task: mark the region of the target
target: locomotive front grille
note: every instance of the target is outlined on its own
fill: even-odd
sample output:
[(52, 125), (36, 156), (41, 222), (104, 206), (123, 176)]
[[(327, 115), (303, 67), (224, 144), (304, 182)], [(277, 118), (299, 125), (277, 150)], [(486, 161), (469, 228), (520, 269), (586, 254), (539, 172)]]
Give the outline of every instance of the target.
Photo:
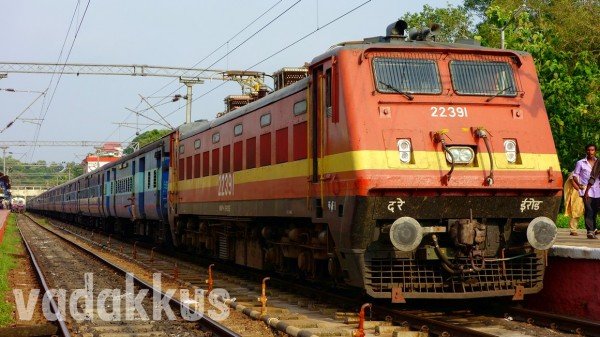
[[(393, 287), (400, 287), (405, 295), (412, 293), (417, 294), (462, 294), (491, 293), (495, 292), (504, 293), (514, 290), (516, 286), (522, 286), (526, 289), (541, 285), (543, 280), (544, 268), (543, 258), (538, 255), (530, 255), (503, 262), (499, 261), (486, 262), (485, 268), (480, 271), (462, 275), (452, 275), (442, 269), (441, 263), (437, 260), (431, 261), (401, 258), (385, 258), (365, 257), (365, 285), (376, 297), (385, 297), (384, 294), (390, 293)], [(468, 260), (460, 258), (454, 261), (464, 265), (468, 265)]]

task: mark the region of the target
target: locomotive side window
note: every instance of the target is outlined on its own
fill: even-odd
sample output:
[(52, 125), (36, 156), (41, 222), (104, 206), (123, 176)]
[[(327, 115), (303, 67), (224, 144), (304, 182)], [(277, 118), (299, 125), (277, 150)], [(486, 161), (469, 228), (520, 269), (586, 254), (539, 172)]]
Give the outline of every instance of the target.
[(201, 146), (201, 141), (200, 139), (196, 139), (194, 142), (194, 147), (195, 149), (199, 149)]
[(504, 62), (475, 61), (454, 60), (450, 62), (450, 68), (453, 87), (458, 94), (467, 95), (501, 96), (516, 97), (517, 90), (512, 69), (508, 63)]
[(272, 114), (268, 113), (263, 115), (260, 117), (260, 126), (263, 127), (267, 126), (271, 124), (271, 115)]
[(378, 91), (382, 93), (406, 93), (429, 94), (440, 94), (442, 90), (438, 68), (435, 60), (417, 59), (381, 58), (378, 57), (373, 59), (376, 86)]
[(301, 100), (303, 101), (296, 102), (293, 107), (293, 114), (296, 116), (302, 115), (302, 114), (306, 113), (307, 109), (307, 104), (306, 100)]
[(234, 126), (234, 135), (236, 136), (240, 136), (242, 134), (243, 130), (243, 126), (242, 124), (238, 124)]

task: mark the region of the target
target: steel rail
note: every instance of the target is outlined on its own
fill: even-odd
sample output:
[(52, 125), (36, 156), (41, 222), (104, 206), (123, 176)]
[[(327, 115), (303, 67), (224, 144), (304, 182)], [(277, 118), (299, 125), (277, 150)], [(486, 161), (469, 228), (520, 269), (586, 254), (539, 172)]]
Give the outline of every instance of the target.
[[(215, 337), (241, 337), (240, 335), (215, 321), (202, 313), (199, 313), (188, 305), (172, 297), (168, 296), (143, 280), (132, 274), (134, 280), (137, 284), (154, 292), (160, 293), (164, 297), (168, 298), (170, 303), (185, 309), (190, 313), (197, 314), (201, 317), (196, 323), (203, 329), (212, 332)], [(125, 275), (129, 272), (125, 270), (92, 251), (87, 249), (46, 227), (40, 224), (28, 215), (26, 213), (25, 216), (38, 226), (54, 235), (74, 247), (82, 251), (88, 255), (98, 260)]]
[[(375, 302), (372, 308), (372, 316), (383, 320), (387, 317), (391, 317), (392, 321), (400, 326), (408, 326), (417, 331), (426, 332), (439, 336), (448, 337), (498, 337), (495, 335), (483, 332), (441, 321), (428, 317), (421, 316), (413, 312), (386, 307), (382, 304)], [(270, 284), (275, 287), (281, 289), (294, 289), (294, 292), (299, 295), (320, 300), (349, 308), (359, 308), (364, 302), (362, 298), (335, 294), (330, 291), (321, 289), (317, 289), (313, 286), (307, 286), (296, 283), (277, 277), (271, 277)], [(234, 274), (238, 275), (243, 269), (244, 278), (259, 282), (264, 277), (264, 273), (238, 266), (231, 266), (227, 264), (220, 264), (219, 268), (222, 272)], [(80, 234), (53, 224), (54, 227), (87, 241), (91, 241)], [(102, 245), (92, 240), (91, 242), (97, 245)], [(217, 261), (206, 259), (212, 263)]]
[(36, 275), (44, 290), (44, 296), (47, 297), (54, 313), (56, 316), (56, 321), (62, 333), (63, 337), (71, 337), (69, 330), (55, 300), (51, 295), (50, 290), (47, 283), (45, 278), (32, 250), (29, 245), (25, 237), (22, 232), (20, 227), (17, 226), (19, 232), (28, 252), (30, 259), (35, 267)]
[(553, 330), (559, 330), (564, 331), (582, 336), (600, 337), (600, 322), (565, 316), (557, 314), (549, 313), (533, 310), (523, 308), (511, 307), (506, 314), (513, 318), (515, 320), (523, 321), (532, 324), (545, 326)]

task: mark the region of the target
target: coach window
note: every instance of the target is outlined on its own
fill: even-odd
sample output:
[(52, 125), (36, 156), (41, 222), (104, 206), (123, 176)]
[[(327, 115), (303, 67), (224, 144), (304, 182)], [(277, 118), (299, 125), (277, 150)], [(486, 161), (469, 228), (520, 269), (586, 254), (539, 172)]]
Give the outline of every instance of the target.
[(505, 62), (473, 61), (454, 60), (450, 62), (450, 68), (453, 87), (457, 94), (462, 95), (496, 96), (515, 97), (517, 94), (517, 88), (515, 83), (513, 71), (509, 63)]
[(234, 136), (240, 136), (243, 132), (243, 125), (241, 124), (237, 124), (236, 126), (235, 124), (234, 131)]
[(434, 60), (424, 59), (411, 59), (389, 58), (376, 57), (373, 61), (376, 88), (378, 92), (388, 94), (399, 94), (404, 95), (407, 99), (412, 100), (412, 94), (440, 94), (442, 91), (441, 83), (437, 64)]
[(268, 113), (263, 115), (260, 117), (260, 126), (263, 127), (269, 126), (271, 123), (271, 115), (272, 114)]
[(194, 142), (194, 147), (195, 149), (199, 149), (201, 145), (201, 141), (200, 139), (196, 139)]
[(293, 114), (296, 116), (298, 116), (306, 113), (307, 109), (307, 107), (306, 100), (301, 100), (303, 101), (296, 102), (293, 107)]

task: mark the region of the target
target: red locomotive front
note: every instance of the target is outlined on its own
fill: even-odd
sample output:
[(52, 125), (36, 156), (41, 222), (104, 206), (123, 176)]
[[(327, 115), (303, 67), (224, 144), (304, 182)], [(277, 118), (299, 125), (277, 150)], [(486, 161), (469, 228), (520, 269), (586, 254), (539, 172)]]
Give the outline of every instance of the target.
[(562, 183), (559, 165), (532, 58), (524, 53), (467, 45), (408, 40), (390, 35), (339, 45), (312, 61), (305, 78), (289, 85), (282, 79), (279, 90), (211, 121), (180, 127), (171, 151), (174, 171), (170, 182), (173, 237), (178, 245), (252, 267), (299, 273), (307, 277), (343, 280), (350, 285), (366, 289), (369, 295), (402, 302), (407, 298), (467, 298), (497, 296), (520, 296), (541, 290), (544, 271), (544, 251), (553, 244)]

